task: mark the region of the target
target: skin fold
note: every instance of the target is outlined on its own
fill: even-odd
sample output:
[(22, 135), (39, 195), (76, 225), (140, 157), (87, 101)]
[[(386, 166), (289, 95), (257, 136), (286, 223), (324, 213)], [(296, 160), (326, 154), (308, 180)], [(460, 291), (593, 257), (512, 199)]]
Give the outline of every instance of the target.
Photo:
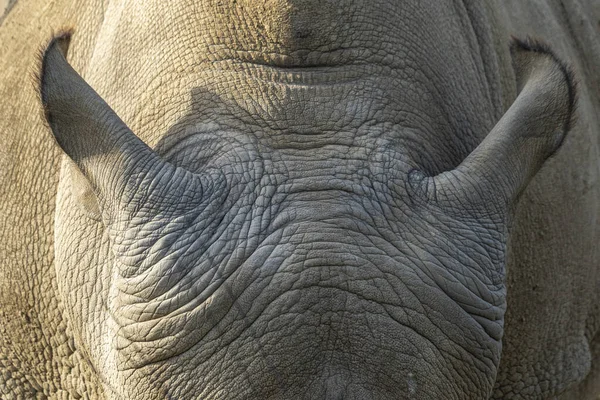
[[(0, 26), (3, 73), (0, 89), (6, 102), (0, 157), (0, 261), (0, 394), (6, 398), (207, 399), (594, 399), (598, 394), (598, 218), (600, 45), (597, 36), (600, 9), (591, 2), (434, 2), (266, 0), (160, 2), (16, 2)], [(36, 26), (73, 28), (54, 35)], [(23, 71), (28, 68), (39, 70), (36, 86)], [(34, 50), (46, 41), (38, 60)], [(18, 59), (21, 68), (7, 68)]]

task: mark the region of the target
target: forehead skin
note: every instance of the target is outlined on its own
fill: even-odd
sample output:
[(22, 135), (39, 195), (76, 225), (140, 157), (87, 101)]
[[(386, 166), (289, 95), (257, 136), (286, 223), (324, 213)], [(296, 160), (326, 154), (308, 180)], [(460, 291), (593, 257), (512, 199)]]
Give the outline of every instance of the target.
[[(502, 112), (498, 93), (491, 89), (499, 85), (484, 78), (485, 71), (495, 66), (485, 31), (477, 42), (469, 19), (472, 11), (448, 1), (444, 4), (385, 1), (312, 1), (224, 2), (216, 1), (147, 2), (127, 5), (109, 4), (101, 31), (84, 77), (144, 141), (153, 146), (177, 123), (179, 131), (199, 123), (220, 123), (255, 133), (265, 146), (284, 147), (290, 143), (346, 141), (358, 131), (376, 126), (402, 145), (410, 145), (414, 158), (434, 170), (455, 166), (493, 125)], [(276, 64), (290, 67), (308, 65), (321, 66), (318, 76), (319, 85), (310, 85), (312, 78), (273, 68), (261, 68), (256, 64)], [(305, 138), (314, 133), (336, 135), (332, 138)], [(448, 155), (444, 157), (431, 157), (436, 153)]]

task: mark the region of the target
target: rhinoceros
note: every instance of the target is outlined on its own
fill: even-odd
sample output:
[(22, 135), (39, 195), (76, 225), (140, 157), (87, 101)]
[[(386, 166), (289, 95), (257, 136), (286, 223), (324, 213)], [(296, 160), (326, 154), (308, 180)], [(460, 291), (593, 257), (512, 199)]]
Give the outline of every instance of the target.
[(0, 94), (3, 101), (0, 135), (0, 396), (9, 399), (595, 399), (600, 393), (600, 242), (600, 3), (590, 0), (423, 1), (343, 0), (65, 1), (19, 0), (11, 7), (0, 28)]

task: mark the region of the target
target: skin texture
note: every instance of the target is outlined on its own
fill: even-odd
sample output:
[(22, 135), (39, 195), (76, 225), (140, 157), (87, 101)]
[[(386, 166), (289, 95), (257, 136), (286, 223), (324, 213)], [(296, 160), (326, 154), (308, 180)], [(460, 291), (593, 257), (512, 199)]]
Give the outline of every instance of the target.
[[(67, 59), (111, 108), (70, 71), (57, 49), (48, 53), (41, 95), (55, 139), (68, 155), (59, 168), (60, 153), (36, 109), (36, 93), (20, 70), (8, 70), (0, 89), (11, 102), (2, 125), (2, 214), (0, 341), (1, 393), (7, 397), (204, 398), (553, 398), (595, 398), (593, 352), (597, 333), (598, 143), (597, 43), (592, 40), (598, 9), (578, 3), (536, 2), (499, 9), (467, 2), (430, 5), (307, 1), (206, 3), (93, 4), (15, 5), (1, 27), (3, 64), (18, 48), (28, 66), (38, 65), (32, 55), (48, 33), (18, 26), (24, 21), (53, 26), (76, 25)], [(542, 36), (561, 58), (573, 61), (580, 81), (578, 119), (559, 152), (530, 183), (517, 206), (516, 199), (535, 172), (560, 143), (569, 117), (569, 89), (559, 64), (547, 55), (517, 49), (513, 66), (508, 49), (508, 34)], [(78, 8), (77, 18), (63, 11)]]

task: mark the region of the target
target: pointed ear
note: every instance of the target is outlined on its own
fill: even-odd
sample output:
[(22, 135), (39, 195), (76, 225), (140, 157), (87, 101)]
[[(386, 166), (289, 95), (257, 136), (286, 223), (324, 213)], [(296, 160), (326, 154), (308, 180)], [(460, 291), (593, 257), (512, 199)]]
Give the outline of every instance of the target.
[[(99, 207), (103, 217), (109, 220), (117, 213), (135, 213), (144, 210), (145, 218), (149, 218), (170, 208), (180, 209), (187, 206), (174, 200), (174, 196), (191, 200), (189, 206), (201, 203), (207, 194), (205, 188), (215, 186), (206, 181), (210, 178), (196, 175), (172, 165), (161, 158), (135, 135), (93, 89), (70, 67), (65, 58), (71, 35), (66, 33), (54, 38), (43, 53), (40, 80), (40, 94), (47, 121), (58, 144), (77, 167), (74, 182), (92, 210)], [(95, 207), (92, 195), (98, 198)]]
[(421, 177), (417, 179), (420, 190), (426, 192), (428, 197), (453, 206), (463, 206), (473, 210), (504, 210), (514, 202), (546, 160), (558, 150), (573, 122), (576, 99), (576, 85), (572, 71), (547, 46), (531, 40), (521, 41), (513, 38), (511, 52), (517, 81), (518, 97), (507, 112), (482, 142), (456, 169), (444, 172), (434, 177)]
[(117, 163), (128, 169), (135, 169), (135, 165), (156, 162), (158, 158), (151, 149), (138, 139), (102, 99), (71, 67), (66, 61), (65, 56), (71, 37), (71, 33), (65, 33), (52, 39), (43, 55), (40, 79), (40, 93), (46, 119), (58, 144), (77, 166), (88, 180), (96, 193), (102, 195), (111, 192), (124, 190), (127, 177), (113, 167)]

